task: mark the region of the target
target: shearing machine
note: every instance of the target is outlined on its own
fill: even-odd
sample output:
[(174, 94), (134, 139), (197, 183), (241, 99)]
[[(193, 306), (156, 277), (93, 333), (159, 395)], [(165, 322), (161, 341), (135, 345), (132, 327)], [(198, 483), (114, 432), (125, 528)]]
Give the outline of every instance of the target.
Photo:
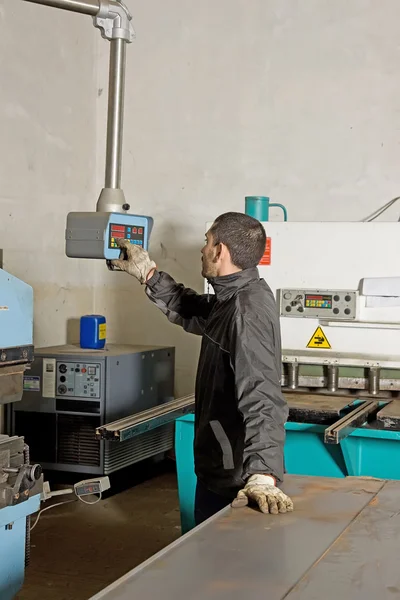
[(276, 223), (264, 223), (268, 238), (266, 254), (259, 267), (260, 274), (269, 284), (277, 299), (282, 335), (283, 388), (290, 407), (290, 419), (287, 425), (286, 463), (289, 473), (332, 476), (360, 475), (400, 479), (399, 457), (400, 449), (400, 335), (400, 227), (396, 222), (298, 222)]

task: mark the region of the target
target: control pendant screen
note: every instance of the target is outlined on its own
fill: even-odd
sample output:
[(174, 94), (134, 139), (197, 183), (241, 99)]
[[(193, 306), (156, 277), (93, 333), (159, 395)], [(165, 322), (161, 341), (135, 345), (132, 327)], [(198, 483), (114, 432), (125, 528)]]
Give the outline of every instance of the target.
[(317, 308), (332, 309), (332, 295), (315, 295), (305, 294), (305, 308)]
[(117, 239), (124, 238), (122, 239), (127, 239), (133, 244), (138, 245), (142, 247), (144, 246), (144, 227), (138, 227), (136, 226), (116, 224), (110, 223), (109, 243), (108, 248), (118, 248)]

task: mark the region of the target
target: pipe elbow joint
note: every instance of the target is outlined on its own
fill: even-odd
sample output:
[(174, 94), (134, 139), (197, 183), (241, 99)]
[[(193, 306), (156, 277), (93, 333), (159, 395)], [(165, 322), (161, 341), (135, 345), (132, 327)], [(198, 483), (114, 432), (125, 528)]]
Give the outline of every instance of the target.
[(108, 40), (121, 39), (131, 44), (135, 38), (135, 32), (132, 23), (132, 16), (126, 6), (119, 0), (99, 0), (99, 10), (96, 16), (93, 17), (94, 26), (100, 30), (103, 38)]

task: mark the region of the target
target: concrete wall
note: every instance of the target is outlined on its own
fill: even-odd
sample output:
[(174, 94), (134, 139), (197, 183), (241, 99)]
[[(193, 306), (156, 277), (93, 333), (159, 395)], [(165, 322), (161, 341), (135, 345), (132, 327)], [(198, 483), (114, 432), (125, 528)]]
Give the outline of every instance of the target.
[[(200, 254), (205, 222), (226, 210), (243, 210), (245, 194), (265, 194), (287, 206), (291, 220), (358, 220), (399, 193), (399, 53), (396, 30), (400, 12), (397, 0), (302, 0), (205, 0), (201, 2), (148, 0), (140, 3), (129, 1), (138, 38), (128, 49), (127, 85), (123, 180), (126, 197), (137, 213), (151, 214), (156, 220), (150, 251), (160, 267), (201, 292)], [(126, 275), (108, 273), (104, 265), (67, 259), (64, 255), (65, 214), (70, 210), (93, 209), (103, 181), (108, 47), (88, 18), (10, 0), (0, 1), (0, 176), (0, 247), (5, 248), (5, 267), (35, 287), (35, 344), (42, 345), (66, 342), (66, 321), (94, 309), (107, 315), (110, 340), (177, 345), (177, 394), (192, 391), (199, 340), (170, 325), (145, 298), (141, 287)], [(396, 219), (399, 212), (392, 208), (385, 218)]]
[(4, 250), (4, 268), (33, 286), (35, 302), (34, 341), (37, 346), (66, 342), (68, 321), (93, 310), (93, 287), (90, 263), (70, 260), (65, 255), (65, 217), (69, 210), (87, 210), (95, 207), (96, 123), (95, 109), (96, 87), (96, 67), (94, 59), (97, 37), (89, 18), (15, 0), (0, 1), (0, 245)]
[[(156, 219), (150, 252), (161, 268), (198, 290), (202, 290), (199, 252), (203, 239), (205, 222), (226, 210), (243, 210), (245, 194), (264, 194), (287, 206), (290, 220), (359, 220), (399, 193), (400, 57), (396, 29), (400, 11), (397, 0), (336, 0), (205, 0), (201, 2), (148, 0), (141, 3), (131, 3), (138, 40), (128, 49), (127, 89), (123, 181), (128, 200), (138, 213), (151, 214)], [(100, 290), (96, 294), (96, 309), (106, 313), (110, 323), (109, 335), (156, 343), (177, 344), (178, 392), (191, 391), (199, 341), (166, 322), (145, 299), (139, 286), (123, 274), (111, 275), (104, 272), (99, 275)], [(106, 97), (103, 93), (98, 100), (100, 118), (104, 114)], [(384, 215), (387, 220), (398, 218), (399, 210), (393, 209)], [(105, 87), (105, 71), (101, 70), (101, 87)], [(106, 61), (104, 44), (100, 49)]]

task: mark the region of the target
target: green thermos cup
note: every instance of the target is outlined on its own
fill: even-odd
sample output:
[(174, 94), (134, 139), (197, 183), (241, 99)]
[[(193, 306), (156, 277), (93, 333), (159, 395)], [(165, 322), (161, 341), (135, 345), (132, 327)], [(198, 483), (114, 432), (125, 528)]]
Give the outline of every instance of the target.
[(259, 196), (246, 196), (245, 199), (245, 213), (250, 216), (262, 222), (266, 222), (269, 221), (269, 209), (272, 207), (276, 207), (280, 208), (283, 212), (284, 217), (284, 221), (287, 221), (287, 212), (286, 208), (282, 205), (277, 203), (271, 203), (269, 197)]

